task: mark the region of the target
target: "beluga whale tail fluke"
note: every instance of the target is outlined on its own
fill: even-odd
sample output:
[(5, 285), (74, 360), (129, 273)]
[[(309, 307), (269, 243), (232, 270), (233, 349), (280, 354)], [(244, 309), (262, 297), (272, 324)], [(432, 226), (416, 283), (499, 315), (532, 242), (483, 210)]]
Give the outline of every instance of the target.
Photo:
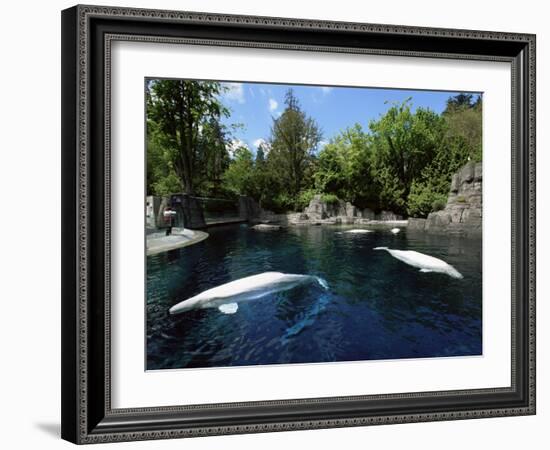
[(386, 247), (375, 247), (374, 250), (385, 250), (393, 257), (411, 266), (419, 269), (423, 273), (431, 273), (429, 272), (443, 273), (457, 279), (462, 279), (463, 275), (452, 266), (442, 260), (419, 252), (407, 250), (397, 250)]
[(324, 289), (327, 290), (329, 290), (329, 286), (326, 280), (320, 277), (316, 276), (314, 276), (314, 277), (319, 285)]
[(248, 301), (259, 299), (273, 293), (285, 291), (292, 289), (297, 286), (309, 283), (316, 283), (324, 289), (328, 290), (328, 283), (323, 278), (311, 275), (289, 274), (278, 272), (266, 272), (238, 279), (210, 289), (174, 305), (169, 309), (169, 313), (173, 315), (196, 309), (217, 308), (224, 314), (235, 314), (238, 310), (238, 303)]

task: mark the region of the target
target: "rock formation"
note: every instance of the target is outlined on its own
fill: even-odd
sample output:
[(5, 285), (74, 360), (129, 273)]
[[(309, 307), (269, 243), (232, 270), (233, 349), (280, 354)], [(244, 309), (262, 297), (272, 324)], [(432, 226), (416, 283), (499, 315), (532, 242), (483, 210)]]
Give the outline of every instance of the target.
[[(315, 195), (303, 212), (276, 214), (270, 211), (262, 209), (252, 198), (240, 196), (239, 203), (240, 219), (254, 223), (273, 224), (282, 226), (295, 225), (321, 225), (342, 224), (346, 225), (357, 224), (368, 224), (404, 222), (400, 225), (407, 225), (401, 216), (389, 211), (382, 211), (377, 214), (368, 207), (362, 210), (349, 202), (338, 200), (330, 202), (323, 200), (322, 195)], [(257, 230), (262, 229), (268, 229), (258, 227)]]
[(397, 221), (402, 220), (402, 217), (390, 211), (382, 211), (377, 215), (369, 207), (362, 210), (349, 202), (344, 201), (339, 199), (333, 202), (324, 201), (321, 195), (315, 195), (303, 212), (289, 215), (288, 219), (289, 223), (298, 225), (302, 224), (306, 225), (311, 224), (361, 224), (372, 223), (372, 221)]
[(482, 230), (482, 163), (469, 162), (452, 176), (451, 187), (446, 206), (443, 210), (430, 213), (426, 219), (409, 219), (408, 230), (413, 231), (423, 231), (431, 233), (443, 233), (456, 235), (481, 236)]

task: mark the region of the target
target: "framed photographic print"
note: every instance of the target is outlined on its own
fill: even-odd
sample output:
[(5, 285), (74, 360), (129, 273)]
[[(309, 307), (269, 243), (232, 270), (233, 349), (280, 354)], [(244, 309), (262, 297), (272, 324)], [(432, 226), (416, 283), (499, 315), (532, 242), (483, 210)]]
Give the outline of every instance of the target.
[(535, 414), (535, 35), (91, 6), (76, 6), (62, 12), (62, 225), (62, 437), (76, 443), (89, 443)]

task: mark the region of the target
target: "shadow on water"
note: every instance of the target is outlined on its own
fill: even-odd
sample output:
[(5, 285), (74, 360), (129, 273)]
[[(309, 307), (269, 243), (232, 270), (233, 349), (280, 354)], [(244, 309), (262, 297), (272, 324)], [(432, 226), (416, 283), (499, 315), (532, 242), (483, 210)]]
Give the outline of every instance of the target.
[[(481, 354), (481, 291), (481, 241), (402, 232), (394, 236), (388, 229), (376, 229), (373, 233), (359, 234), (341, 233), (342, 227), (304, 227), (272, 232), (257, 232), (245, 225), (210, 229), (210, 237), (199, 244), (147, 258), (147, 369), (235, 366), (247, 365), (476, 355)], [(257, 300), (240, 304), (236, 314), (222, 314), (216, 309), (196, 310), (174, 316), (168, 315), (168, 309), (175, 304), (208, 289), (237, 279), (267, 271), (315, 275), (325, 279), (330, 289), (325, 290), (317, 283), (303, 285), (289, 291), (271, 294)], [(462, 280), (437, 273), (423, 273), (383, 252), (372, 250), (377, 246), (416, 251), (440, 258), (452, 265), (465, 276)]]
[(281, 343), (284, 345), (288, 343), (292, 339), (297, 336), (308, 327), (312, 325), (316, 321), (318, 317), (325, 309), (330, 300), (329, 294), (320, 294), (320, 295), (312, 307), (306, 310), (306, 311), (299, 315), (299, 320), (293, 325), (288, 328), (281, 339)]

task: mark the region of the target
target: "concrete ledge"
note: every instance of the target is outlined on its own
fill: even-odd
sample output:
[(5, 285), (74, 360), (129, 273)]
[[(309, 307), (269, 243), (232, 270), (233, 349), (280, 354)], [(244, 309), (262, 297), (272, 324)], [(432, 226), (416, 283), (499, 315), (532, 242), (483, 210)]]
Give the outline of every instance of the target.
[(162, 233), (157, 233), (149, 235), (146, 240), (147, 256), (149, 256), (157, 254), (192, 245), (202, 241), (209, 237), (208, 233), (199, 230), (179, 229), (174, 228), (171, 235), (167, 236)]

